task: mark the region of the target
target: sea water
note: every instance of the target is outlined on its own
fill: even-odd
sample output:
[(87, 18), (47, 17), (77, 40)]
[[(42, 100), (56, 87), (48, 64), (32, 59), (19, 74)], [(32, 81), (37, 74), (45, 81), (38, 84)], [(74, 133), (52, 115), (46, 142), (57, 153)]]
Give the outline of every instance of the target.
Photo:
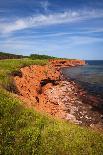
[(94, 94), (103, 98), (103, 60), (90, 60), (86, 61), (87, 65), (83, 66), (74, 67), (68, 68), (63, 68), (62, 71), (63, 75), (68, 79), (70, 78), (75, 81), (81, 85), (83, 85), (81, 86), (89, 92), (89, 93)]

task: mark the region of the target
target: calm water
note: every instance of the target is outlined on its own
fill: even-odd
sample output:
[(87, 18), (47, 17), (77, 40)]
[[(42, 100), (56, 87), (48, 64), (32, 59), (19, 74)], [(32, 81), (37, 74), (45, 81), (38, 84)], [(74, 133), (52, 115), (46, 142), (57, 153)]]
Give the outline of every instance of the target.
[(85, 61), (89, 64), (88, 65), (77, 67), (68, 68), (64, 68), (62, 71), (64, 75), (67, 79), (70, 78), (74, 80), (80, 84), (87, 90), (90, 91), (88, 92), (102, 97), (103, 97), (103, 60), (101, 61), (94, 61), (90, 60), (92, 61)]

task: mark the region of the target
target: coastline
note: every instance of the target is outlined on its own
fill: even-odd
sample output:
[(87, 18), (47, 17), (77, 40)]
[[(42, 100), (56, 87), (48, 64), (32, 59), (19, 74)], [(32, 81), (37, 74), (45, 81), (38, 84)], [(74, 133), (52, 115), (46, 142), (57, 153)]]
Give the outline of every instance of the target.
[(73, 122), (73, 123), (82, 125), (89, 126), (93, 128), (98, 128), (101, 130), (103, 126), (102, 121), (102, 115), (98, 109), (98, 108), (97, 109), (97, 111), (93, 110), (94, 106), (96, 109), (96, 105), (98, 107), (98, 99), (93, 96), (90, 95), (85, 91), (78, 84), (71, 80), (66, 81), (60, 71), (61, 67), (71, 67), (81, 65), (85, 65), (85, 61), (75, 60), (50, 60), (49, 62), (50, 64), (46, 66), (32, 66), (26, 67), (21, 69), (22, 76), (20, 77), (18, 76), (14, 77), (15, 83), (19, 93), (19, 98), (24, 101), (25, 105), (25, 106), (34, 108), (34, 109), (43, 113), (47, 112), (46, 113), (53, 116), (54, 117), (66, 120), (67, 121)]

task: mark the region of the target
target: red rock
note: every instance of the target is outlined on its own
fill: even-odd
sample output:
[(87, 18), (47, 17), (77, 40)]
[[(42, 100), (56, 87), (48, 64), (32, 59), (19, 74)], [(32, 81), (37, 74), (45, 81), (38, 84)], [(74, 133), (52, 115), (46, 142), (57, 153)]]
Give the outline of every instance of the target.
[[(20, 69), (20, 70), (22, 73), (22, 77), (17, 77), (19, 76), (14, 77), (14, 78), (17, 88), (21, 95), (20, 98), (23, 99), (28, 107), (33, 107), (37, 110), (39, 111), (46, 112), (49, 114), (53, 115), (53, 116), (62, 118), (65, 116), (65, 112), (63, 111), (63, 107), (64, 108), (62, 104), (59, 104), (59, 102), (55, 102), (58, 98), (59, 92), (60, 94), (59, 89), (55, 97), (55, 93), (53, 98), (52, 99), (47, 97), (46, 91), (52, 88), (53, 86), (53, 84), (52, 83), (48, 83), (41, 87), (41, 80), (48, 79), (54, 80), (56, 81), (60, 79), (60, 72), (56, 70), (56, 66), (64, 67), (67, 66), (84, 65), (85, 63), (85, 61), (75, 60), (69, 60), (59, 59), (57, 60), (50, 60), (50, 65), (40, 66), (36, 65), (32, 65), (29, 67), (25, 67)], [(56, 103), (58, 104), (54, 104), (54, 102)], [(51, 95), (52, 93), (48, 94)]]

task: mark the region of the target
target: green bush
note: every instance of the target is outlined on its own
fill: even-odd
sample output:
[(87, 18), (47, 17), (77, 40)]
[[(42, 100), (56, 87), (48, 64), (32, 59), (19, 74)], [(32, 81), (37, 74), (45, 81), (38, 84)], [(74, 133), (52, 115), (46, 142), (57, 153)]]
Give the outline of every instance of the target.
[(24, 57), (25, 56), (13, 54), (2, 52), (0, 52), (0, 60), (3, 59), (20, 59)]
[(30, 58), (34, 60), (37, 59), (42, 59), (40, 60), (45, 59), (55, 59), (56, 57), (45, 55), (33, 54), (32, 55), (31, 53)]

